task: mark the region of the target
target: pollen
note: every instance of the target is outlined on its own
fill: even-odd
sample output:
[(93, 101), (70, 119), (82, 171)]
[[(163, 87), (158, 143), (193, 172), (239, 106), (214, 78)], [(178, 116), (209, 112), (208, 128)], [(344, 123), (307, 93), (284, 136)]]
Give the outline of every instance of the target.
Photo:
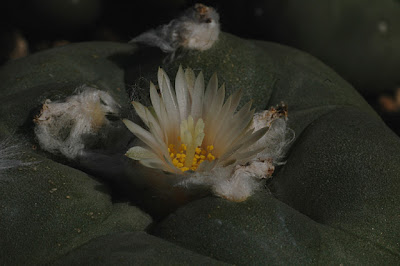
[(172, 161), (172, 164), (183, 172), (190, 170), (196, 171), (198, 167), (202, 162), (206, 160), (211, 161), (215, 160), (215, 156), (211, 153), (214, 148), (214, 145), (205, 146), (205, 149), (201, 146), (196, 147), (194, 156), (192, 160), (192, 164), (189, 167), (185, 166), (186, 160), (187, 155), (186, 154), (187, 148), (186, 150), (187, 145), (185, 144), (178, 145), (180, 151), (176, 151), (175, 146), (176, 145), (170, 144), (168, 148), (169, 155)]
[(208, 153), (207, 158), (210, 162), (211, 161), (215, 160), (215, 157), (210, 153)]

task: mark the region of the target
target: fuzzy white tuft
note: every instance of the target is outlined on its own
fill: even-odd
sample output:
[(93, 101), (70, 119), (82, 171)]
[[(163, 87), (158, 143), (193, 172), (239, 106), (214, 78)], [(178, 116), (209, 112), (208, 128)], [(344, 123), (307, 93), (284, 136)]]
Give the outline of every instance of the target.
[(220, 181), (215, 183), (212, 187), (214, 193), (219, 196), (227, 199), (231, 201), (240, 202), (245, 200), (254, 193), (254, 191), (260, 188), (261, 183), (254, 179), (252, 173), (246, 171), (239, 168), (233, 172), (232, 176), (225, 178), (220, 178)]
[(183, 13), (183, 15), (167, 24), (159, 26), (157, 29), (152, 29), (132, 39), (131, 42), (138, 43), (143, 43), (150, 46), (158, 47), (163, 51), (169, 53), (174, 53), (178, 48), (182, 47), (186, 49), (193, 49), (203, 51), (211, 48), (215, 41), (217, 41), (220, 32), (219, 15), (212, 7), (208, 7), (202, 4), (196, 4), (194, 7), (190, 8)]
[(66, 157), (72, 159), (82, 154), (85, 147), (85, 143), (84, 138), (91, 135), (95, 135), (101, 127), (109, 123), (105, 114), (117, 114), (119, 107), (112, 97), (106, 92), (89, 87), (85, 85), (77, 89), (77, 94), (66, 98), (63, 102), (58, 101), (54, 102), (48, 99), (44, 103), (40, 113), (34, 120), (35, 124), (35, 133), (41, 148), (55, 154), (60, 153)]
[(273, 164), (277, 164), (281, 163), (281, 160), (285, 154), (285, 151), (290, 143), (293, 141), (295, 136), (294, 131), (287, 127), (287, 109), (285, 105), (281, 105), (276, 108), (271, 108), (268, 110), (257, 113), (254, 115), (253, 122), (251, 127), (256, 130), (263, 127), (268, 126), (269, 128), (266, 134), (255, 143), (253, 148), (256, 147), (265, 147), (263, 151), (258, 154), (257, 158), (263, 160), (270, 160)]

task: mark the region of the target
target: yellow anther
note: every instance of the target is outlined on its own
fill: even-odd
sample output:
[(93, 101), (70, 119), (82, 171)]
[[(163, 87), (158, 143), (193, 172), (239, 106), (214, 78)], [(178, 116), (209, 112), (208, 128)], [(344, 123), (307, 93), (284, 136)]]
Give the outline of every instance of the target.
[(186, 163), (186, 159), (187, 145), (182, 143), (179, 147), (179, 149), (175, 150), (175, 144), (168, 144), (168, 151), (170, 156), (172, 160), (173, 165), (179, 169), (183, 172), (190, 170), (195, 171), (202, 162), (206, 160), (211, 161), (215, 160), (215, 156), (210, 152), (214, 149), (214, 145), (209, 145), (204, 148), (198, 146), (194, 151), (194, 156), (192, 162), (190, 166)]

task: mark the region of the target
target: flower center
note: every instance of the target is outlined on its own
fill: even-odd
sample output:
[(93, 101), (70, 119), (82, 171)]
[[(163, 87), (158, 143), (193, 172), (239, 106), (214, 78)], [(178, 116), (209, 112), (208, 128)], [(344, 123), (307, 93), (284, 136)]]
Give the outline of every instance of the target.
[(191, 170), (195, 171), (198, 167), (204, 160), (212, 161), (216, 158), (212, 153), (213, 148), (214, 149), (213, 145), (209, 145), (204, 148), (202, 147), (202, 143), (205, 135), (204, 132), (204, 122), (200, 117), (195, 124), (192, 116), (189, 116), (187, 120), (182, 120), (180, 127), (180, 136), (178, 140), (182, 143), (179, 148), (173, 144), (169, 144), (168, 149), (169, 154), (171, 158), (173, 165), (184, 172), (185, 171)]
[(190, 170), (195, 171), (202, 162), (206, 160), (213, 161), (216, 157), (212, 154), (212, 150), (214, 149), (213, 145), (210, 145), (205, 149), (200, 146), (196, 147), (194, 155), (190, 167), (184, 166), (188, 164), (186, 162), (190, 163), (190, 158), (188, 161), (187, 150), (187, 144), (181, 144), (179, 148), (180, 149), (176, 149), (175, 145), (170, 144), (168, 149), (173, 165), (179, 169), (183, 172)]

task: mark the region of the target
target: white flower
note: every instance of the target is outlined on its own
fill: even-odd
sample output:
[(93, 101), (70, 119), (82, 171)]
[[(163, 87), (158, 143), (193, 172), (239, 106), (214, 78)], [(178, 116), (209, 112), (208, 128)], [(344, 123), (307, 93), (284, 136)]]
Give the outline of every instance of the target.
[[(231, 178), (235, 179), (240, 178), (242, 172), (251, 172), (250, 168), (255, 166), (249, 163), (256, 160), (258, 164), (268, 161), (267, 167), (257, 169), (268, 169), (273, 160), (268, 160), (259, 156), (265, 148), (262, 139), (266, 134), (272, 121), (266, 122), (264, 127), (257, 125), (257, 131), (253, 122), (254, 110), (251, 110), (251, 101), (236, 112), (241, 98), (241, 91), (234, 92), (224, 103), (225, 95), (225, 88), (223, 84), (218, 90), (218, 81), (215, 73), (211, 78), (205, 91), (203, 74), (201, 72), (196, 78), (193, 71), (189, 68), (184, 71), (180, 66), (176, 77), (174, 90), (166, 73), (160, 68), (158, 72), (158, 83), (161, 95), (160, 96), (154, 84), (150, 83), (150, 95), (152, 107), (148, 108), (137, 102), (132, 102), (135, 110), (146, 126), (147, 130), (129, 120), (124, 119), (123, 121), (130, 131), (136, 135), (144, 144), (143, 146), (136, 146), (129, 149), (125, 155), (150, 168), (157, 168), (164, 171), (187, 176), (181, 185), (186, 185), (190, 183), (211, 185), (216, 194), (234, 200), (242, 200), (251, 194), (254, 189), (254, 185), (245, 184), (246, 187), (250, 187), (244, 196), (235, 197), (235, 193), (231, 191), (224, 193), (231, 182), (235, 190), (240, 190), (241, 181), (232, 183)], [(267, 177), (266, 173), (260, 177)]]

